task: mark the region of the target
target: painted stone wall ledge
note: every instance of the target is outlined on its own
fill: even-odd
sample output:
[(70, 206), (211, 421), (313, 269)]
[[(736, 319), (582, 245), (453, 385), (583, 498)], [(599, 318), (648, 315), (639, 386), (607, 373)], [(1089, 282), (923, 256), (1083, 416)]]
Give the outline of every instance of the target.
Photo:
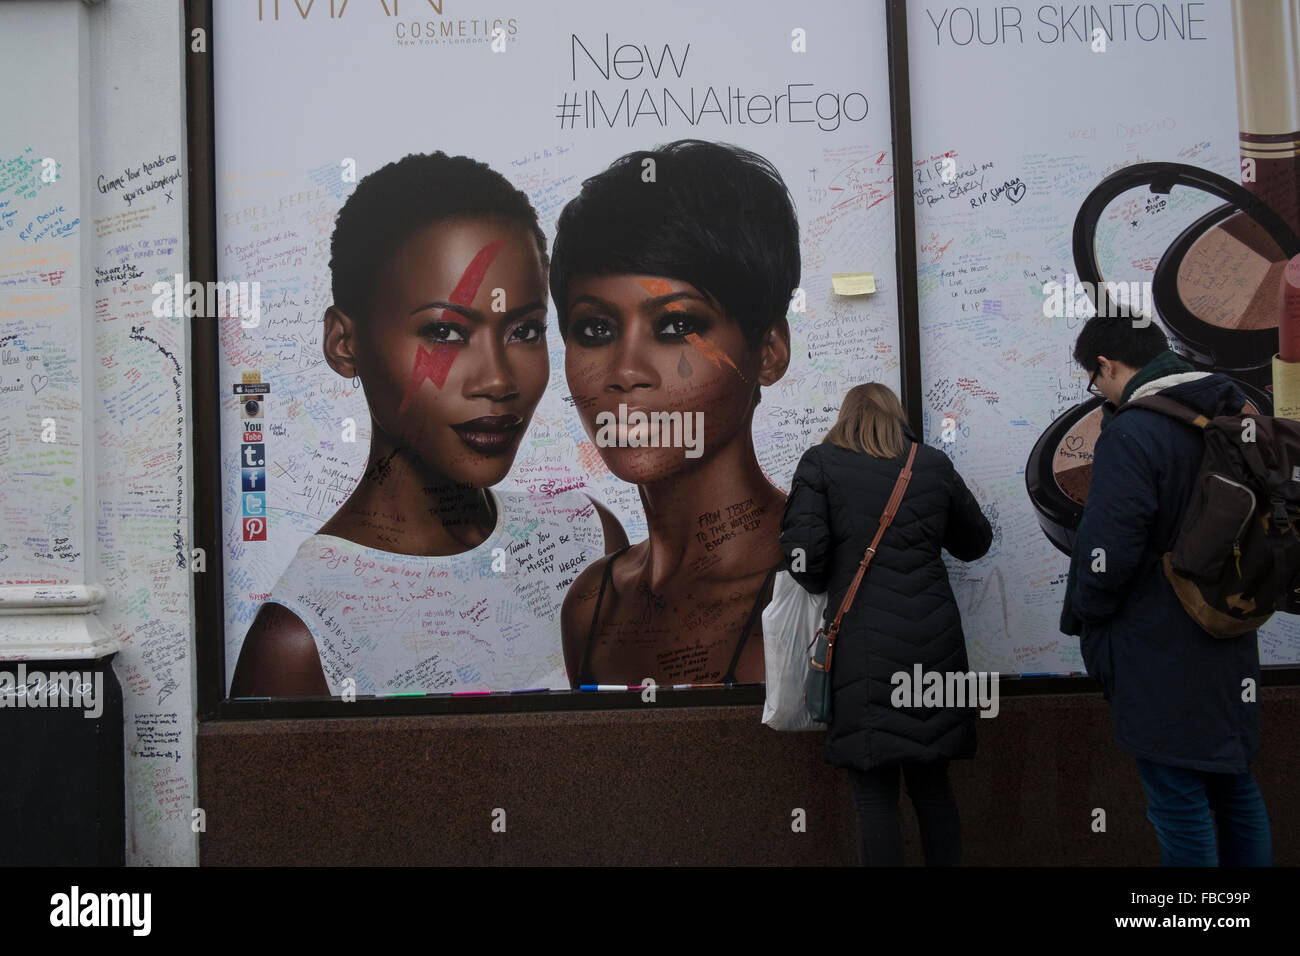
[(0, 660), (85, 660), (105, 657), (120, 650), (120, 642), (109, 633), (97, 616), (106, 596), (105, 588), (95, 585), (12, 585), (0, 587)]

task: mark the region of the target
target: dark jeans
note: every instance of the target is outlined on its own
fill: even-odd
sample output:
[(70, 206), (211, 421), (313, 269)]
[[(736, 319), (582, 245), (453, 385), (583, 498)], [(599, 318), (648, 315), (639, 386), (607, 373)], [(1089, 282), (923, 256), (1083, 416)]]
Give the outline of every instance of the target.
[(961, 836), (958, 809), (948, 781), (948, 761), (891, 763), (866, 772), (850, 767), (848, 773), (856, 808), (860, 865), (865, 866), (902, 866), (904, 861), (902, 832), (899, 814), (899, 767), (918, 819), (926, 866), (956, 866), (961, 864)]
[(1239, 774), (1211, 773), (1164, 765), (1137, 757), (1138, 770), (1148, 796), (1148, 819), (1154, 824), (1161, 847), (1162, 866), (1271, 866), (1271, 834), (1265, 805), (1250, 772)]

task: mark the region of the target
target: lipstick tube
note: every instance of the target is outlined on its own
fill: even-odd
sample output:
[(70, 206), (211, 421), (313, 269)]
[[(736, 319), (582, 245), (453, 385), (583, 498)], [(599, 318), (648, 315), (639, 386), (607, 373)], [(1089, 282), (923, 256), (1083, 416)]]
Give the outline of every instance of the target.
[[(1234, 43), (1243, 187), (1280, 214), (1295, 233), (1300, 234), (1300, 0), (1232, 0)], [(1273, 358), (1274, 415), (1300, 420), (1300, 297), (1300, 269), (1296, 257), (1284, 271), (1279, 306), (1279, 354)]]
[(1234, 44), (1243, 186), (1276, 211), (1296, 233), (1300, 235), (1300, 0), (1233, 0)]
[(1300, 361), (1286, 359), (1287, 354), (1294, 355), (1300, 345), (1300, 254), (1290, 260), (1282, 274), (1281, 283), (1279, 326), (1281, 353), (1273, 358), (1274, 415), (1300, 421)]

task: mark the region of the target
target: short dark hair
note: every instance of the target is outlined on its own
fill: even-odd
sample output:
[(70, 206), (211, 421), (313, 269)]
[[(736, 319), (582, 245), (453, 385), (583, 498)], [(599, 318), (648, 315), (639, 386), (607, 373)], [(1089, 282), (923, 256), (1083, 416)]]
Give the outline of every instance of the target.
[(1129, 314), (1124, 308), (1118, 308), (1119, 315), (1112, 317), (1097, 315), (1086, 321), (1075, 343), (1072, 357), (1091, 375), (1099, 370), (1098, 355), (1119, 361), (1133, 369), (1138, 370), (1168, 348), (1167, 336), (1153, 320), (1144, 326), (1134, 326), (1134, 319), (1139, 316)]
[[(801, 269), (798, 221), (788, 189), (774, 166), (760, 155), (733, 145), (686, 139), (623, 155), (600, 173), (585, 180), (579, 195), (567, 204), (557, 222), (549, 284), (562, 338), (567, 335), (567, 304), (570, 284), (577, 275), (647, 274), (687, 281), (717, 301), (729, 319), (739, 322), (749, 345), (756, 345), (773, 323), (786, 315)], [(643, 181), (646, 159), (654, 160), (654, 181)]]
[(465, 156), (451, 156), (439, 151), (429, 154), (410, 154), (363, 177), (338, 213), (331, 241), (330, 267), (334, 305), (352, 318), (365, 317), (379, 271), (411, 234), (430, 223), (461, 218), (495, 217), (524, 224), (536, 238), (543, 268), (547, 267), (546, 239), (536, 213), (526, 194), (484, 163)]

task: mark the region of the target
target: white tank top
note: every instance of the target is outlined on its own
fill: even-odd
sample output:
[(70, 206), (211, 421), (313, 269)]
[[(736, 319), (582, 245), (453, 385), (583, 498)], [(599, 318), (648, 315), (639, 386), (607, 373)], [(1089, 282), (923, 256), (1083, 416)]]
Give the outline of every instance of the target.
[(574, 491), (551, 496), (491, 491), (498, 518), (495, 529), (479, 546), (458, 555), (412, 556), (377, 550), (331, 535), (316, 534), (304, 541), (266, 599), (295, 613), (312, 633), (332, 696), (342, 696), (345, 678), (353, 679), (357, 695), (552, 688), (568, 689), (560, 632), (560, 609), (568, 587), (585, 566), (604, 552), (602, 523), (590, 498)]

